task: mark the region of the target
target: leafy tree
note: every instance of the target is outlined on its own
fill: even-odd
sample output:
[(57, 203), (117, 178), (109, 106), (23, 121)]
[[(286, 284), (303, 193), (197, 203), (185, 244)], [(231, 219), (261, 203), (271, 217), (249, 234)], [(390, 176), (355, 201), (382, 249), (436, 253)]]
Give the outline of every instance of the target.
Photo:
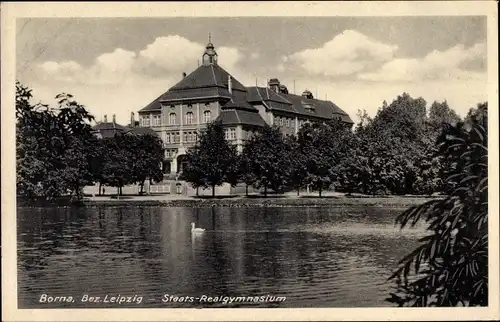
[[(444, 199), (430, 201), (419, 206), (412, 207), (400, 215), (396, 221), (402, 228), (408, 225), (413, 226), (422, 219), (426, 221), (430, 234), (420, 239), (421, 245), (400, 261), (400, 266), (390, 278), (396, 280), (396, 289), (387, 300), (400, 306), (488, 306), (488, 217), (487, 116), (487, 105), (483, 104), (479, 106), (483, 112), (471, 113), (469, 129), (459, 122), (456, 126), (448, 125), (438, 141), (441, 153), (449, 163), (447, 183), (453, 188)], [(410, 275), (414, 267), (414, 276)]]
[(264, 188), (264, 195), (267, 196), (268, 187), (275, 192), (282, 192), (284, 188), (288, 185), (292, 166), (291, 159), (292, 147), (276, 126), (265, 126), (245, 143), (243, 150), (243, 154), (246, 161), (246, 169), (255, 178), (254, 185), (257, 188)]
[(217, 121), (209, 124), (204, 132), (200, 136), (199, 142), (193, 148), (189, 150), (186, 156), (187, 162), (186, 168), (181, 175), (181, 179), (189, 182), (195, 187), (212, 187), (212, 196), (215, 196), (215, 187), (232, 177), (235, 170), (235, 165), (237, 161), (237, 156), (236, 147), (225, 140), (225, 134), (224, 129), (221, 123)]
[(115, 134), (115, 136), (110, 138), (103, 138), (102, 141), (103, 163), (101, 169), (101, 173), (103, 184), (118, 188), (118, 195), (122, 195), (122, 190), (123, 186), (135, 182), (134, 172), (134, 164), (135, 158), (133, 152), (130, 148), (135, 146), (135, 137), (129, 135), (119, 134)]
[(134, 135), (128, 134), (131, 135), (130, 140), (136, 143), (128, 147), (132, 156), (134, 164), (133, 165), (133, 169), (134, 181), (138, 182), (140, 186), (140, 194), (143, 193), (144, 182), (147, 180), (158, 182), (163, 181), (163, 175), (161, 165), (164, 158), (164, 150), (162, 141), (158, 136), (150, 134)]
[(78, 198), (82, 198), (81, 187), (93, 181), (90, 165), (93, 155), (92, 150), (93, 138), (90, 123), (94, 119), (85, 109), (83, 105), (76, 103), (70, 94), (61, 94), (56, 97), (59, 101), (57, 108), (51, 109), (46, 105), (41, 104), (31, 105), (29, 101), (32, 97), (31, 90), (16, 81), (16, 93), (17, 143), (16, 147), (17, 163), (17, 191), (19, 195), (34, 197), (42, 196), (50, 200), (67, 193), (74, 194)]
[(332, 170), (336, 161), (334, 151), (334, 142), (329, 125), (322, 123), (305, 124), (298, 133), (298, 142), (301, 147), (302, 152), (305, 157), (307, 173), (305, 180), (306, 183), (310, 185), (315, 189), (319, 191), (320, 198), (323, 190), (328, 188), (333, 182)]
[(302, 148), (297, 139), (298, 138), (292, 137), (289, 141), (290, 148), (292, 152), (293, 157), (291, 159), (291, 169), (289, 181), (290, 185), (297, 191), (297, 196), (301, 195), (300, 194), (300, 190), (303, 186), (307, 177), (307, 156), (302, 149)]
[(205, 177), (203, 169), (203, 162), (201, 159), (201, 153), (198, 153), (197, 150), (189, 149), (186, 155), (186, 161), (187, 165), (184, 168), (181, 174), (180, 179), (184, 180), (190, 183), (192, 187), (196, 189), (198, 194), (198, 189), (201, 187), (206, 187), (207, 185), (205, 181)]
[(251, 169), (251, 160), (253, 156), (249, 154), (249, 149), (243, 149), (242, 153), (238, 155), (238, 177), (241, 181), (245, 183), (246, 187), (245, 188), (245, 194), (248, 198), (248, 187), (254, 185), (255, 185), (257, 179), (255, 175)]
[(73, 100), (71, 94), (64, 94), (57, 95), (59, 107), (57, 116), (58, 124), (60, 124), (63, 131), (60, 136), (64, 137), (65, 145), (64, 153), (61, 157), (61, 161), (64, 166), (61, 170), (61, 180), (65, 182), (69, 185), (70, 191), (74, 192), (78, 200), (82, 198), (81, 188), (86, 185), (93, 183), (93, 176), (91, 167), (93, 158), (97, 157), (96, 151), (94, 147), (97, 140), (93, 134), (90, 123), (94, 118), (85, 109), (84, 107)]
[(437, 135), (439, 135), (443, 128), (444, 124), (448, 124), (455, 125), (462, 119), (457, 115), (455, 111), (449, 107), (447, 101), (440, 102), (434, 101), (429, 110), (429, 117), (428, 121), (431, 129), (438, 132)]

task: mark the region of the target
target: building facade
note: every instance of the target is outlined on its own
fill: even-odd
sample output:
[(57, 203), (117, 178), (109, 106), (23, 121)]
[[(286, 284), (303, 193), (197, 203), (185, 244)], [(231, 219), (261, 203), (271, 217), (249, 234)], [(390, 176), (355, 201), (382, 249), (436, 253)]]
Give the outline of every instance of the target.
[(302, 95), (290, 94), (285, 86), (276, 78), (270, 79), (267, 87), (246, 87), (218, 65), (218, 54), (210, 40), (202, 57), (202, 64), (189, 75), (184, 74), (179, 82), (139, 111), (139, 127), (153, 129), (162, 139), (165, 146), (165, 158), (164, 171), (174, 175), (182, 171), (186, 151), (196, 143), (198, 134), (209, 123), (215, 120), (221, 121), (225, 128), (226, 139), (236, 145), (240, 153), (244, 143), (257, 129), (266, 125), (277, 125), (285, 135), (296, 135), (304, 122), (323, 121), (337, 118), (348, 124), (354, 124), (349, 116), (332, 102), (315, 99), (310, 91), (305, 90)]

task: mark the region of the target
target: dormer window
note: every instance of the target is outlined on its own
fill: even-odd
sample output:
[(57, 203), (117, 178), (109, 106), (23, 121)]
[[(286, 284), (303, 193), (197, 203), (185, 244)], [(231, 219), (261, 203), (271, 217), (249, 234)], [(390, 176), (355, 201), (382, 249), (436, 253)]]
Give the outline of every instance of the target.
[(315, 107), (313, 105), (309, 104), (303, 104), (304, 108), (308, 111), (310, 112), (314, 112), (315, 111)]

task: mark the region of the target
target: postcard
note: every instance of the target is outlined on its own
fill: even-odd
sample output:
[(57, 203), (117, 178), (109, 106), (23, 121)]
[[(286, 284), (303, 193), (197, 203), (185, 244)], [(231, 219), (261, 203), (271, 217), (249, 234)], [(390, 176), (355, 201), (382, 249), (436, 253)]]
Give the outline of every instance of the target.
[(395, 320), (471, 320), (499, 318), (498, 235), (498, 14), (494, 1), (433, 2), (258, 2), (2, 3), (2, 308), (4, 321), (48, 321)]

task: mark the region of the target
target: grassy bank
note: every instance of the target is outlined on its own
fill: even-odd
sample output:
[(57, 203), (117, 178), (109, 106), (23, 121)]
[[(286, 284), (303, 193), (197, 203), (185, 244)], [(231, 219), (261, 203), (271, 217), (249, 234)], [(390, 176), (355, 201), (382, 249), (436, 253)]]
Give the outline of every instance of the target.
[(109, 207), (126, 206), (190, 207), (288, 207), (331, 207), (354, 206), (387, 207), (407, 207), (423, 203), (431, 199), (431, 197), (405, 196), (357, 196), (353, 197), (339, 196), (317, 197), (305, 196), (301, 197), (281, 196), (276, 196), (264, 198), (260, 196), (248, 197), (237, 196), (229, 197), (217, 197), (213, 198), (205, 197), (201, 198), (158, 195), (159, 196), (124, 196), (119, 199), (113, 199), (108, 197), (92, 198), (86, 198), (82, 201), (76, 204), (62, 198), (53, 203), (44, 202), (18, 201), (18, 206), (22, 207), (69, 206), (100, 207), (105, 206)]

